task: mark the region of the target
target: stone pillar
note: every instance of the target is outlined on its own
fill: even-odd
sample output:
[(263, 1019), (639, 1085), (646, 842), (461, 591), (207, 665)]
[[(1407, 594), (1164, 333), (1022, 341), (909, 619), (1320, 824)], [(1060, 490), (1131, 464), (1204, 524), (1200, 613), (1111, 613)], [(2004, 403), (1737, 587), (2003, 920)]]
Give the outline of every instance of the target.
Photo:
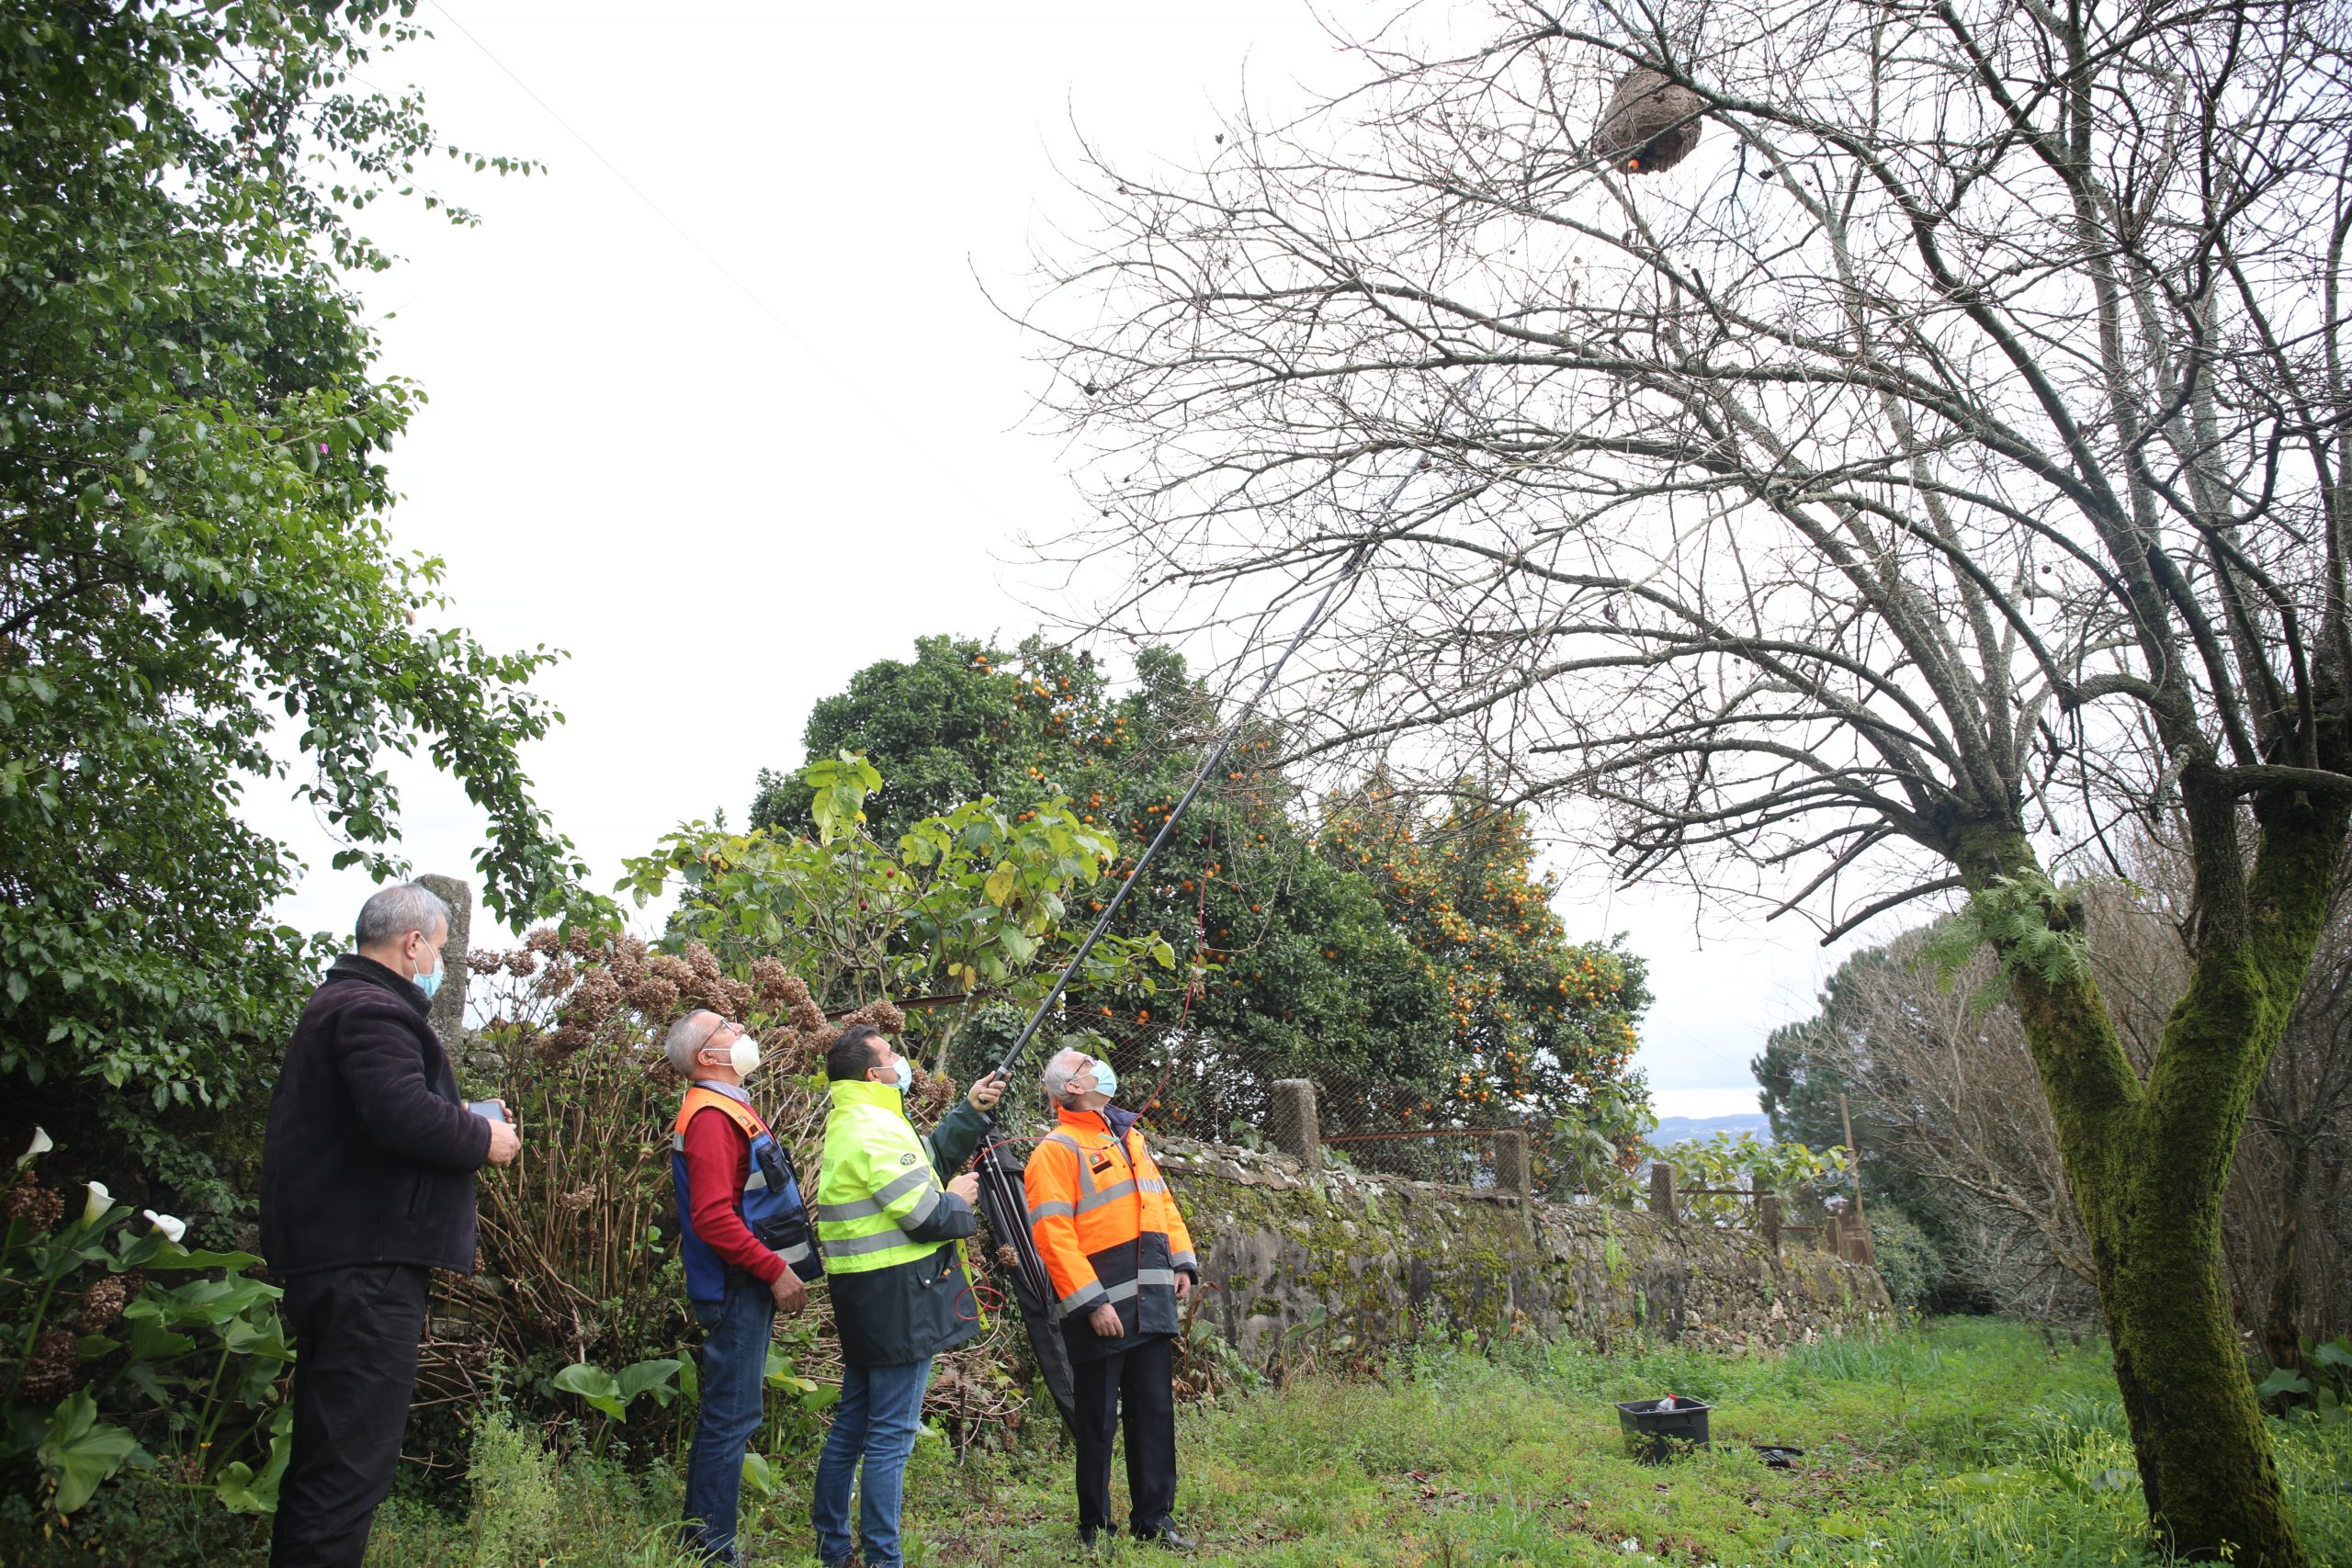
[(1517, 1130), (1507, 1130), (1495, 1133), (1493, 1140), (1495, 1177), (1498, 1192), (1527, 1198), (1532, 1195), (1532, 1182), (1526, 1133)]
[(1676, 1174), (1674, 1168), (1661, 1160), (1654, 1163), (1651, 1168), (1649, 1205), (1654, 1213), (1670, 1223), (1679, 1218), (1676, 1190)]
[(1758, 1227), (1768, 1247), (1777, 1255), (1781, 1246), (1782, 1219), (1781, 1201), (1776, 1194), (1765, 1193), (1756, 1199)]
[(1311, 1080), (1296, 1077), (1273, 1082), (1268, 1135), (1280, 1151), (1296, 1159), (1309, 1171), (1321, 1170), (1319, 1126), (1315, 1086)]
[(454, 1052), (458, 1048), (464, 1027), (472, 894), (469, 881), (433, 874), (415, 876), (415, 883), (439, 896), (450, 908), (449, 928), (440, 952), (445, 976), (430, 1005), (429, 1022), (446, 1047)]
[(1823, 1238), (1826, 1248), (1832, 1256), (1842, 1259), (1845, 1256), (1840, 1217), (1833, 1213), (1825, 1218), (1823, 1229)]

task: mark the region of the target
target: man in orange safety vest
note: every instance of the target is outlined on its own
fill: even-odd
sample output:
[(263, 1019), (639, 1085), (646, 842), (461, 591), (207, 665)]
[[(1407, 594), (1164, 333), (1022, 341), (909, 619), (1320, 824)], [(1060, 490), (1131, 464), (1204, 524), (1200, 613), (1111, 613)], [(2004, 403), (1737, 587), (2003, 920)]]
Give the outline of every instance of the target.
[(1025, 1201), (1035, 1243), (1050, 1274), (1072, 1367), (1076, 1398), (1077, 1483), (1080, 1538), (1090, 1547), (1111, 1523), (1110, 1465), (1124, 1404), (1133, 1535), (1182, 1552), (1193, 1546), (1172, 1524), (1176, 1481), (1172, 1386), (1172, 1341), (1198, 1271), (1188, 1230), (1130, 1112), (1111, 1104), (1118, 1085), (1112, 1064), (1069, 1048), (1054, 1055), (1044, 1070), (1041, 1087), (1058, 1112), (1057, 1128), (1040, 1142), (1025, 1166)]

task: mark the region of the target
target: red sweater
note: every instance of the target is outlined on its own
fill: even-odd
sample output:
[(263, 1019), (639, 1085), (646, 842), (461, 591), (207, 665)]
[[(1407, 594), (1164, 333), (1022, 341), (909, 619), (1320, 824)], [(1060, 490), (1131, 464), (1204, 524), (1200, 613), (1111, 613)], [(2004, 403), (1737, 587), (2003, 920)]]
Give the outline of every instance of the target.
[(757, 1242), (742, 1218), (739, 1201), (750, 1173), (750, 1141), (724, 1112), (707, 1106), (688, 1121), (684, 1151), (687, 1167), (690, 1218), (694, 1233), (726, 1263), (744, 1269), (763, 1282), (772, 1284), (787, 1268), (783, 1257)]

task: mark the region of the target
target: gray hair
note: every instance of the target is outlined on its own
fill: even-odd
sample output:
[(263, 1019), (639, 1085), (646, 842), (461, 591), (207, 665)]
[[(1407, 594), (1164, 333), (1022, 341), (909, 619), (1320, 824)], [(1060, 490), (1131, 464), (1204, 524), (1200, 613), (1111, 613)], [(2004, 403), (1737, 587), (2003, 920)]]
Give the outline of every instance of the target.
[(1056, 1053), (1047, 1061), (1041, 1074), (1041, 1086), (1047, 1098), (1059, 1101), (1069, 1092), (1070, 1080), (1082, 1070), (1083, 1066), (1095, 1060), (1088, 1053), (1070, 1046)]
[(723, 1022), (718, 1014), (708, 1010), (697, 1010), (676, 1021), (670, 1028), (665, 1038), (664, 1052), (671, 1065), (683, 1076), (692, 1078), (697, 1066), (696, 1057)]
[(437, 895), (418, 884), (398, 884), (379, 889), (364, 903), (355, 926), (356, 943), (362, 948), (379, 946), (402, 939), (413, 931), (431, 937), (436, 930), (445, 931), (452, 914), (448, 905)]

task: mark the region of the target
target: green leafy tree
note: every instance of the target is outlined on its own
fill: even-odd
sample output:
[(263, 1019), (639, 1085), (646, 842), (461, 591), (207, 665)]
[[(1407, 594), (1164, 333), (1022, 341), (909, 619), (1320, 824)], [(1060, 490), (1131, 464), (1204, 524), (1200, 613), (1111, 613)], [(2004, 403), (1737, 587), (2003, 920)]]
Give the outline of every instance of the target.
[[(1220, 1134), (1233, 1117), (1257, 1115), (1266, 1081), (1307, 1065), (1440, 1086), (1446, 1036), (1443, 994), (1386, 918), (1369, 883), (1317, 852), (1288, 782), (1266, 762), (1277, 738), (1265, 730), (1244, 737), (1117, 918), (1115, 935), (1164, 938), (1175, 955), (1178, 985), (1172, 998), (1158, 983), (1099, 990), (1072, 1006), (1072, 1021), (1111, 1028), (1182, 1023), (1222, 1044), (1217, 1084), (1191, 1093), (1171, 1084), (1163, 1111), (1170, 1120)], [(810, 755), (842, 747), (862, 750), (893, 780), (905, 769), (916, 782), (903, 792), (895, 783), (866, 806), (878, 833), (903, 832), (917, 810), (939, 810), (967, 791), (1001, 803), (1015, 818), (1063, 798), (1082, 825), (1114, 831), (1121, 847), (1108, 877), (1122, 880), (1173, 808), (1219, 721), (1215, 701), (1173, 650), (1154, 647), (1138, 652), (1133, 683), (1118, 691), (1092, 659), (1031, 638), (1011, 652), (973, 640), (919, 638), (913, 662), (881, 661), (857, 673), (847, 691), (816, 705), (804, 739)], [(805, 820), (806, 812), (774, 773), (763, 773), (753, 822)], [(1091, 892), (1076, 908), (1091, 918), (1108, 899), (1108, 886)]]
[[(670, 940), (702, 943), (726, 966), (746, 974), (763, 958), (807, 980), (818, 1003), (828, 1010), (954, 990), (966, 1003), (930, 1025), (942, 1072), (957, 1026), (991, 998), (1032, 1004), (1042, 996), (1088, 923), (1073, 914), (1073, 899), (1101, 877), (1118, 847), (1111, 834), (1082, 823), (1059, 799), (1012, 814), (989, 796), (907, 824), (894, 852), (875, 837), (865, 806), (884, 778), (865, 758), (846, 752), (800, 771), (813, 836), (760, 826), (741, 835), (705, 823), (688, 824), (665, 836), (651, 853), (627, 862), (622, 887), (643, 905), (681, 877), (686, 897), (671, 922)], [(1091, 952), (1080, 987), (1155, 989), (1143, 961), (1166, 970), (1175, 962), (1167, 943), (1148, 934), (1108, 938)]]
[[(1276, 765), (1280, 735), (1262, 727), (1241, 737), (1115, 922), (1121, 935), (1163, 937), (1176, 956), (1177, 989), (1097, 988), (1070, 1015), (1117, 1041), (1175, 1025), (1202, 1061), (1161, 1088), (1163, 1118), (1213, 1134), (1262, 1113), (1266, 1084), (1292, 1072), (1362, 1082), (1392, 1121), (1446, 1113), (1567, 1115), (1600, 1088), (1641, 1097), (1626, 1068), (1634, 1023), (1648, 998), (1638, 961), (1615, 949), (1569, 945), (1546, 905), (1553, 889), (1535, 877), (1524, 821), (1496, 818), (1477, 832), (1433, 832), (1387, 807), (1375, 855), (1370, 835), (1311, 830), (1311, 811)], [(1115, 830), (1124, 852), (1108, 869), (1118, 879), (1164, 823), (1221, 724), (1216, 702), (1172, 649), (1142, 649), (1131, 684), (1116, 689), (1098, 661), (1033, 637), (1012, 652), (976, 640), (922, 637), (912, 661), (880, 660), (813, 709), (804, 739), (810, 756), (851, 747), (870, 755), (893, 784), (864, 803), (881, 836), (904, 832), (915, 815), (978, 795), (998, 801), (1015, 819), (1061, 798), (1084, 824)], [(762, 774), (754, 823), (808, 822), (806, 797), (774, 773)], [(1107, 888), (1079, 905), (1081, 915), (1099, 912)], [(1464, 962), (1491, 978), (1464, 982)]]
[(396, 875), (399, 801), (384, 761), (423, 747), (491, 820), (479, 867), (489, 908), (513, 919), (563, 904), (583, 868), (533, 800), (518, 753), (559, 718), (526, 685), (552, 653), (495, 654), (440, 618), (440, 563), (395, 552), (384, 519), (394, 494), (380, 457), (420, 400), (415, 389), (377, 371), (377, 347), (341, 271), (383, 265), (348, 215), (378, 196), (413, 189), (419, 162), (440, 148), (413, 96), (392, 98), (359, 83), (373, 51), (410, 37), (407, 5), (368, 0), (335, 6), (7, 4), (0, 15), (0, 1071), (21, 1118), (133, 1150), (142, 1169), (184, 1187), (202, 1184), (209, 1167), (187, 1134), (252, 1100), (326, 947), (268, 916), (300, 869), (287, 849), (242, 820), (243, 790), (290, 772), (270, 748), (278, 725), (301, 755), (299, 792), (344, 841), (335, 862)]

